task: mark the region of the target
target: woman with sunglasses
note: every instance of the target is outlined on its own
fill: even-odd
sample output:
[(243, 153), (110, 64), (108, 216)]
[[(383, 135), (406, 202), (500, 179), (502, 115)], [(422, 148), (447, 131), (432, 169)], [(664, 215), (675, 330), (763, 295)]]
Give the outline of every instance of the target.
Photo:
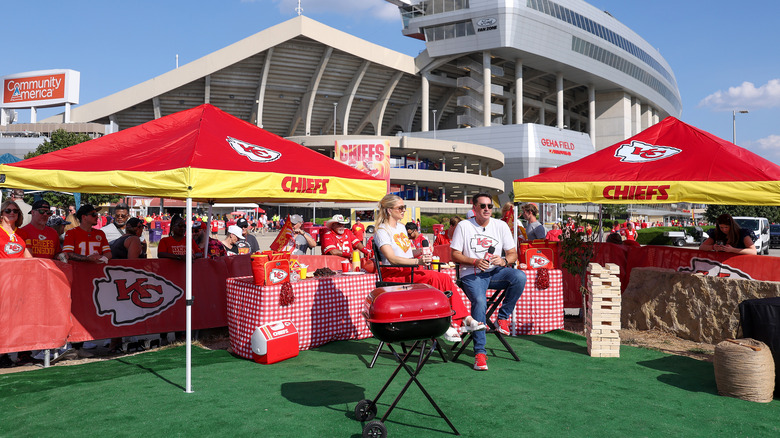
[(0, 205), (1, 224), (2, 232), (0, 232), (0, 258), (32, 258), (31, 254), (27, 249), (23, 236), (17, 233), (18, 227), (22, 225), (23, 221), (21, 210), (15, 200), (8, 199)]
[[(21, 258), (31, 258), (32, 256), (26, 248), (25, 242), (23, 237), (17, 233), (19, 227), (23, 222), (21, 210), (16, 202), (12, 199), (8, 199), (0, 205), (0, 233), (0, 259)], [(0, 368), (8, 368), (17, 365), (5, 354), (0, 354)], [(19, 353), (20, 364), (25, 360), (30, 357), (30, 351)]]
[[(411, 282), (412, 272), (411, 266), (431, 263), (432, 258), (431, 254), (424, 254), (419, 259), (414, 256), (412, 243), (407, 234), (406, 229), (402, 222), (406, 208), (402, 199), (396, 195), (388, 194), (379, 202), (375, 236), (376, 246), (381, 254), (378, 258), (380, 265), (401, 265), (410, 267), (381, 267), (383, 280), (393, 282)], [(445, 335), (445, 339), (452, 342), (460, 342), (460, 332), (486, 329), (484, 325), (471, 318), (468, 310), (463, 302), (451, 277), (444, 273), (430, 270), (416, 269), (414, 273), (414, 283), (427, 284), (443, 292), (451, 292), (450, 300), (451, 306), (455, 313), (452, 318), (452, 325)]]

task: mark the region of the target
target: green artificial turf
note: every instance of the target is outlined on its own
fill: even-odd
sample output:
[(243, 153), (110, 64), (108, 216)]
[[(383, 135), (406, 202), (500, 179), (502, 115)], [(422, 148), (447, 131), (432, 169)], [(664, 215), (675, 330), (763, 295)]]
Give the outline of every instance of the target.
[[(189, 437), (193, 436), (312, 437), (360, 437), (363, 423), (354, 419), (353, 408), (361, 399), (374, 398), (397, 366), (392, 356), (382, 355), (373, 369), (366, 368), (378, 344), (374, 339), (334, 342), (274, 365), (260, 365), (223, 352), (193, 348), (192, 394), (184, 393), (184, 347), (177, 347), (114, 360), (67, 367), (57, 367), (0, 376), (0, 436), (102, 436)], [(586, 355), (585, 338), (562, 331), (508, 339), (522, 360), (516, 363), (492, 336), (488, 336), (489, 372), (473, 371), (471, 355), (444, 364), (436, 354), (421, 372), (420, 381), (464, 436), (593, 436), (608, 437), (642, 436), (659, 437), (682, 436), (778, 436), (779, 401), (763, 404), (718, 396), (712, 364), (635, 347), (621, 346), (621, 358), (592, 358)], [(413, 383), (385, 424), (392, 437), (452, 436), (452, 432)], [(379, 401), (378, 418), (383, 415), (409, 376), (403, 370)]]

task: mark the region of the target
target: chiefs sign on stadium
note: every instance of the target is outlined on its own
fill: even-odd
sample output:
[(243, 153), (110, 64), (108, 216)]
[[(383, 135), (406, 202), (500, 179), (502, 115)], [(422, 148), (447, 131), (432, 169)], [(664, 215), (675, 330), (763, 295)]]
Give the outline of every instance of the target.
[(0, 108), (24, 108), (54, 106), (67, 103), (74, 104), (79, 104), (79, 92), (80, 72), (67, 69), (59, 69), (57, 70), (43, 70), (14, 74), (2, 77), (2, 101), (0, 101)]

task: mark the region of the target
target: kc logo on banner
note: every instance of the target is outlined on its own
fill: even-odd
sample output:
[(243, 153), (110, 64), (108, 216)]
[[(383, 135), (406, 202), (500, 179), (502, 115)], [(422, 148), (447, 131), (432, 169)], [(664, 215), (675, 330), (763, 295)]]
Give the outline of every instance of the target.
[(176, 301), (184, 295), (183, 290), (165, 278), (146, 271), (120, 266), (106, 266), (104, 270), (105, 278), (94, 279), (94, 300), (98, 315), (112, 315), (112, 325), (117, 326), (131, 325), (157, 315), (174, 305)]

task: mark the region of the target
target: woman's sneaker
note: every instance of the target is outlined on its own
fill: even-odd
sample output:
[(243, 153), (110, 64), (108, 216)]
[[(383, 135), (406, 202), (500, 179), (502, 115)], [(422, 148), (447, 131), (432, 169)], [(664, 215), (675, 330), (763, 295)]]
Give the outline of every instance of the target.
[(444, 336), (445, 340), (449, 341), (450, 342), (461, 342), (461, 338), (458, 332), (458, 329), (454, 327), (449, 327), (447, 331), (445, 332)]
[(461, 333), (464, 333), (476, 331), (482, 331), (486, 329), (485, 324), (476, 320), (470, 316), (468, 316), (463, 320), (463, 324), (461, 327)]
[(486, 354), (482, 353), (478, 353), (475, 355), (474, 370), (488, 370)]

